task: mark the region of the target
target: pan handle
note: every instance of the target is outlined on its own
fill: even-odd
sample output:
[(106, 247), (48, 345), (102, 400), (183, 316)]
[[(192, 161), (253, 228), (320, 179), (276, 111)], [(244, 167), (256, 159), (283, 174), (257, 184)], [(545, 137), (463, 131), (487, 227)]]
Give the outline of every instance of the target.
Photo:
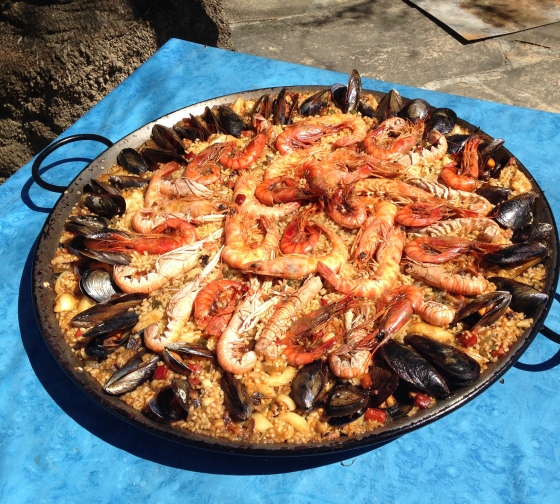
[(113, 145), (112, 141), (100, 135), (92, 134), (76, 134), (55, 141), (43, 150), (36, 158), (32, 165), (32, 176), (35, 182), (41, 187), (49, 191), (63, 193), (68, 187), (48, 183), (41, 178), (39, 171), (40, 166), (47, 156), (60, 147), (73, 142), (87, 140), (97, 141), (102, 143), (109, 147)]

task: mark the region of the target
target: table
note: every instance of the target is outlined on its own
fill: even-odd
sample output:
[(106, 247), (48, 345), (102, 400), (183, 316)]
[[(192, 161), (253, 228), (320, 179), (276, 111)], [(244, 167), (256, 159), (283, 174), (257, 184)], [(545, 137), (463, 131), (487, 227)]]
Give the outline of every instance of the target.
[[(463, 408), (430, 425), (375, 449), (317, 457), (286, 459), (241, 457), (198, 450), (157, 438), (112, 416), (79, 390), (63, 372), (46, 347), (34, 317), (30, 286), (34, 243), (57, 196), (33, 184), (29, 162), (0, 187), (0, 247), (3, 266), (0, 276), (0, 318), (5, 325), (0, 333), (0, 497), (3, 502), (115, 502), (188, 500), (194, 502), (285, 502), (339, 503), (351, 499), (355, 502), (555, 502), (560, 489), (560, 392), (558, 387), (560, 354), (556, 344), (539, 334), (521, 360), (529, 371), (512, 367), (501, 380)], [(142, 125), (172, 111), (215, 96), (267, 86), (345, 83), (347, 75), (197, 45), (171, 39), (149, 60), (63, 134), (96, 133), (115, 141)], [(491, 135), (507, 138), (506, 146), (519, 157), (545, 191), (557, 220), (560, 216), (560, 194), (554, 190), (560, 155), (560, 115), (420, 90), (364, 78), (364, 88), (386, 91), (394, 87), (404, 96), (426, 98), (432, 105), (450, 107), (469, 123), (481, 125)], [(44, 179), (56, 184), (66, 184), (105, 147), (92, 142), (78, 142), (58, 151), (44, 163)], [(555, 302), (546, 322), (553, 330), (560, 331), (560, 310)]]

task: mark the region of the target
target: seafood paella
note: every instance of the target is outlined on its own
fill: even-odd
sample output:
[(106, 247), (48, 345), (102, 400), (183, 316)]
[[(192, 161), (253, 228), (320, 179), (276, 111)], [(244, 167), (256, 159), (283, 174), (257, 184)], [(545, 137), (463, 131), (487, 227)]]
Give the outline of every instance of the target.
[(532, 314), (548, 301), (544, 288), (551, 226), (532, 217), (538, 195), (512, 155), (504, 155), (503, 140), (467, 130), (451, 109), (433, 107), (422, 99), (404, 100), (394, 89), (382, 97), (362, 91), (359, 73), (353, 70), (347, 85), (338, 84), (316, 93), (297, 93), (284, 89), (277, 95), (237, 100), (182, 119), (172, 127), (156, 124), (147, 143), (121, 150), (116, 163), (86, 185), (80, 202), (72, 209), (53, 260), (55, 312), (64, 339), (81, 363), (79, 371), (93, 376), (105, 394), (114, 395), (148, 417), (200, 435), (236, 442), (302, 444), (362, 435), (435, 406), (477, 380), (490, 363), (498, 361), (533, 323)]

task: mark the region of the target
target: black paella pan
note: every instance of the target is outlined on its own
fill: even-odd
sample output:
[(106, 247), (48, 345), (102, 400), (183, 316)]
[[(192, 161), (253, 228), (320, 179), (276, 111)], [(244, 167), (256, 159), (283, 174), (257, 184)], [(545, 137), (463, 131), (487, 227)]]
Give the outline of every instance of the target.
[[(82, 362), (76, 358), (64, 339), (53, 310), (55, 295), (53, 289), (45, 287), (54, 284), (55, 276), (51, 267), (51, 261), (58, 247), (64, 225), (74, 205), (81, 200), (83, 186), (114, 164), (119, 153), (126, 147), (137, 148), (149, 139), (154, 123), (171, 126), (190, 114), (201, 115), (205, 108), (234, 102), (239, 96), (245, 99), (255, 99), (266, 93), (277, 95), (282, 88), (269, 88), (228, 95), (184, 108), (145, 125), (112, 145), (110, 141), (96, 135), (78, 135), (60, 140), (45, 150), (36, 160), (33, 167), (33, 177), (40, 186), (46, 189), (63, 193), (47, 219), (39, 237), (33, 265), (33, 297), (37, 319), (46, 342), (57, 361), (72, 380), (95, 401), (122, 419), (159, 436), (191, 446), (215, 451), (260, 456), (291, 456), (324, 454), (379, 445), (430, 423), (459, 408), (481, 393), (500, 378), (508, 369), (516, 363), (541, 329), (549, 337), (560, 343), (559, 337), (543, 325), (553, 300), (558, 280), (558, 233), (550, 207), (537, 183), (525, 167), (518, 163), (519, 168), (530, 180), (534, 190), (539, 194), (534, 211), (535, 221), (552, 224), (553, 231), (549, 240), (550, 255), (544, 260), (548, 273), (543, 291), (548, 295), (548, 302), (529, 315), (535, 321), (512, 346), (507, 354), (496, 363), (490, 363), (487, 370), (472, 384), (463, 388), (447, 399), (438, 401), (433, 408), (422, 410), (412, 418), (400, 418), (372, 432), (355, 437), (302, 445), (271, 444), (267, 445), (242, 442), (232, 442), (200, 435), (157, 422), (128, 406), (117, 397), (105, 394), (98, 383), (88, 374), (81, 370)], [(43, 181), (39, 175), (39, 166), (46, 156), (62, 145), (77, 140), (96, 140), (104, 143), (110, 147), (94, 160), (66, 187), (54, 186)], [(318, 91), (325, 88), (317, 86), (295, 86), (287, 89), (297, 93)], [(512, 155), (502, 146), (493, 156), (497, 159), (508, 159)], [(458, 124), (474, 133), (475, 127), (459, 119)], [(384, 94), (365, 90), (380, 99)]]

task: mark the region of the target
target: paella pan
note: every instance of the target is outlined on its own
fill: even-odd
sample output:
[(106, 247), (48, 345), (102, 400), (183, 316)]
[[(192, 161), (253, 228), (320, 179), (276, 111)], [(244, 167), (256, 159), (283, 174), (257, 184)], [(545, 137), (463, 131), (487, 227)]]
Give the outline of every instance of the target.
[[(259, 455), (275, 453), (289, 455), (321, 453), (378, 444), (418, 428), (454, 410), (483, 391), (513, 365), (537, 333), (546, 316), (557, 281), (556, 258), (556, 229), (546, 200), (529, 172), (501, 145), (471, 125), (453, 117), (453, 111), (433, 108), (419, 100), (402, 99), (395, 93), (362, 92), (354, 74), (347, 85), (324, 89), (309, 87), (261, 90), (228, 96), (183, 109), (147, 125), (110, 147), (72, 182), (48, 219), (38, 244), (34, 273), (36, 312), (47, 343), (64, 369), (91, 397), (125, 419), (165, 437), (199, 447)], [(124, 155), (139, 150), (152, 167), (139, 173), (140, 187), (122, 193), (141, 195), (142, 204), (134, 210), (134, 196), (125, 197), (130, 217), (145, 208), (160, 210), (160, 198), (175, 206), (184, 195), (176, 193), (192, 160), (208, 155), (211, 162), (202, 173), (213, 176), (217, 165), (220, 179), (201, 186), (221, 189), (217, 222), (194, 222), (196, 238), (185, 245), (186, 223), (178, 234), (164, 226), (162, 236), (180, 248), (202, 243), (194, 272), (165, 287), (167, 297), (115, 281), (117, 294), (139, 295), (134, 326), (116, 351), (92, 355), (85, 347), (96, 339), (61, 319), (61, 313), (85, 312), (89, 301), (61, 309), (61, 278), (66, 270), (83, 280), (86, 269), (73, 258), (56, 260), (73, 249), (76, 235), (101, 253), (163, 256), (170, 252), (131, 250), (121, 234), (107, 249), (107, 239), (67, 223), (93, 211), (84, 210), (84, 187), (98, 194), (106, 190), (90, 189), (92, 178), (104, 182), (123, 175)], [(480, 219), (470, 203), (445, 202), (419, 179), (428, 178), (447, 189), (452, 182), (441, 184), (444, 166), (452, 179), (469, 177), (492, 193), (492, 180), (504, 179), (493, 188), (511, 190), (484, 210), (485, 216), (511, 213), (509, 207), (527, 207), (532, 216), (514, 225), (499, 223), (498, 239), (463, 239), (459, 257), (472, 256), (465, 278), (479, 278), (472, 268), (485, 267), (482, 291), (453, 291), (429, 280), (424, 271), (441, 271), (435, 262), (423, 263), (426, 255), (440, 255), (448, 237), (460, 238), (441, 222)], [(220, 309), (229, 321), (211, 321), (220, 328), (215, 335), (194, 318), (183, 323), (184, 336), (161, 341), (172, 317), (165, 313), (172, 296), (202, 277), (204, 287), (229, 282), (230, 308)], [(439, 340), (435, 353), (455, 351), (462, 363), (459, 381), (440, 377), (450, 370), (428, 371), (444, 389), (420, 383), (410, 364), (430, 341)], [(267, 212), (281, 212), (273, 237), (293, 236), (277, 257), (253, 255), (256, 245), (238, 249), (232, 237), (250, 219), (261, 243), (267, 238)], [(234, 342), (219, 344), (240, 314), (240, 306), (258, 298), (257, 305), (269, 303), (241, 346), (234, 331)], [(106, 380), (128, 364), (146, 370), (133, 389), (113, 395)], [(389, 211), (391, 227), (400, 230), (379, 237), (373, 252), (358, 244), (366, 226)], [(204, 138), (196, 121), (208, 127), (221, 110), (232, 110), (242, 118), (238, 138), (216, 119), (217, 129)], [(334, 183), (318, 169), (343, 152), (360, 160), (344, 168), (346, 179)], [(392, 261), (378, 251), (379, 247), (400, 241), (395, 276), (383, 284), (379, 270)], [(383, 159), (384, 135), (391, 146), (411, 139), (399, 129), (403, 124), (413, 132), (414, 143), (384, 160), (363, 162), (364, 155)], [(295, 298), (301, 302), (279, 334), (262, 337), (274, 316), (292, 305)], [(160, 133), (167, 136), (173, 127), (187, 129), (184, 153), (155, 138)], [(323, 148), (294, 135), (302, 126), (329, 130)], [(466, 144), (486, 174), (464, 176), (460, 167)], [(202, 411), (217, 406), (209, 426), (197, 430), (186, 425)], [(483, 341), (502, 322), (511, 338), (483, 349)], [(254, 202), (252, 216), (246, 210), (264, 181), (284, 177), (277, 185), (263, 185), (272, 202)], [(537, 233), (536, 224), (545, 228), (542, 246), (523, 248), (535, 238), (511, 239), (514, 233)], [(267, 140), (250, 167), (236, 165), (253, 148), (259, 135)], [(156, 325), (162, 348), (148, 344), (147, 321)], [(140, 402), (122, 400), (123, 394), (129, 397), (148, 383), (150, 391)], [(436, 321), (426, 313), (432, 307), (447, 309), (449, 320)], [(296, 188), (284, 180), (295, 176), (295, 168), (283, 171), (287, 161), (302, 168)], [(157, 174), (176, 192), (161, 198), (161, 184), (153, 191)], [(271, 112), (256, 109), (264, 95), (276, 100)], [(433, 127), (438, 116), (453, 123), (446, 132)], [(167, 407), (183, 395), (189, 398), (184, 410)], [(257, 362), (246, 368), (244, 358), (257, 350)], [(361, 133), (363, 123), (368, 133), (351, 144), (346, 137)], [(341, 243), (338, 263), (330, 261), (338, 239)], [(313, 236), (318, 239), (310, 253), (302, 249)], [(286, 232), (294, 221), (301, 240)], [(430, 223), (421, 220), (441, 211), (445, 213)], [(114, 231), (115, 214), (102, 227)], [(366, 211), (356, 210), (355, 199), (364, 200)], [(435, 243), (419, 230), (431, 227)], [(397, 385), (386, 394), (381, 393), (387, 381)], [(372, 268), (365, 275), (360, 272), (364, 261)], [(145, 203), (146, 195), (156, 194), (156, 202)], [(225, 239), (225, 257), (216, 253)], [(212, 234), (226, 228), (226, 239)], [(211, 298), (219, 298), (221, 291), (209, 290)], [(286, 191), (296, 199), (280, 201)], [(447, 151), (435, 160), (444, 141)], [(311, 299), (302, 304), (305, 292), (312, 292)], [(465, 368), (474, 369), (472, 377), (465, 377)], [(131, 227), (121, 229), (129, 241)], [(498, 262), (514, 254), (511, 264)], [(420, 294), (420, 307), (411, 299)], [(415, 245), (424, 256), (414, 256)], [(141, 364), (133, 360), (141, 352)], [(306, 403), (309, 388), (313, 397)]]

